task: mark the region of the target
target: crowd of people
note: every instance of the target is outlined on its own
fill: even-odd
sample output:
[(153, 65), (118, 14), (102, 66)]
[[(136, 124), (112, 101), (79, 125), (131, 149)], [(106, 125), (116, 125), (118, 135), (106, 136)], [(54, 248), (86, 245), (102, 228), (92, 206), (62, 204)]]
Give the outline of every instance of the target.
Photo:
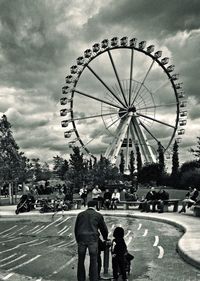
[[(165, 200), (169, 199), (169, 195), (164, 189), (160, 189), (157, 193), (152, 186), (151, 191), (148, 191), (145, 197), (140, 199), (137, 194), (137, 192), (135, 188), (127, 188), (129, 189), (123, 188), (120, 192), (117, 188), (112, 192), (107, 187), (104, 192), (100, 189), (98, 185), (95, 185), (91, 192), (91, 197), (94, 202), (95, 200), (97, 210), (104, 209), (117, 209), (118, 203), (122, 202), (131, 201), (140, 201), (141, 203), (142, 204), (138, 207), (143, 211), (147, 211), (147, 213), (150, 209), (150, 205), (153, 205), (153, 211), (155, 211), (156, 207), (157, 206), (162, 212), (163, 208), (163, 200)], [(84, 187), (80, 189), (80, 193), (79, 191), (80, 196), (83, 200), (83, 205), (86, 206), (89, 191), (86, 185), (84, 185)]]
[[(91, 192), (91, 196), (92, 200), (96, 202), (96, 204), (97, 210), (104, 209), (117, 209), (117, 203), (124, 201), (134, 201), (138, 200), (138, 197), (135, 189), (131, 190), (130, 188), (128, 189), (123, 188), (120, 192), (118, 189), (114, 189), (114, 192), (110, 191), (110, 189), (106, 188), (103, 192), (98, 185), (95, 185)], [(80, 193), (79, 191), (80, 196), (83, 200), (83, 205), (86, 206), (87, 199), (89, 191), (86, 185), (84, 185), (84, 187), (80, 189)]]
[[(137, 192), (137, 188), (133, 187), (127, 187), (125, 186), (117, 189), (117, 188), (112, 189), (106, 187), (104, 191), (96, 184), (93, 188), (88, 187), (85, 183), (79, 191), (79, 195), (82, 200), (82, 205), (86, 208), (87, 201), (91, 199), (95, 202), (97, 210), (105, 209), (109, 210), (109, 209), (113, 210), (117, 209), (120, 203), (128, 202), (138, 202), (138, 207), (141, 212), (155, 212), (164, 213), (165, 208), (168, 204), (169, 194), (165, 187), (155, 188), (153, 186), (149, 186), (145, 195), (139, 197)], [(55, 197), (53, 204), (49, 210), (50, 211), (58, 209), (59, 211), (60, 203), (62, 206), (67, 205), (66, 211), (73, 207), (73, 196), (72, 190), (65, 184), (58, 184), (52, 188), (48, 182), (44, 185), (36, 185), (32, 186), (24, 185), (23, 189), (23, 193), (22, 200), (19, 205), (27, 199), (28, 204), (34, 205), (38, 201), (35, 199), (44, 194), (48, 195), (53, 193)], [(199, 194), (197, 188), (190, 187), (188, 192), (186, 194), (184, 200), (180, 203), (182, 203), (182, 207), (179, 213), (185, 213), (187, 209), (195, 204), (199, 204), (198, 198)], [(44, 209), (48, 207), (49, 202), (45, 202), (46, 204)], [(28, 208), (26, 209), (30, 210), (31, 209), (27, 204)], [(47, 190), (51, 190), (51, 192), (47, 192)]]
[[(65, 184), (56, 184), (55, 186), (51, 186), (49, 182), (48, 181), (44, 184), (24, 184), (22, 189), (22, 195), (17, 205), (16, 212), (17, 215), (21, 212), (27, 212), (31, 210), (37, 208), (35, 207), (39, 205), (41, 207), (40, 211), (41, 213), (46, 212), (56, 212), (62, 210), (62, 211), (71, 209), (73, 205), (73, 194), (71, 189)], [(52, 195), (53, 198), (50, 198), (50, 195)], [(40, 196), (44, 196), (44, 198), (42, 197)]]
[[(161, 187), (157, 189), (152, 186), (148, 188), (146, 195), (139, 197), (137, 193), (137, 189), (133, 187), (129, 188), (115, 189), (112, 192), (108, 187), (103, 192), (97, 184), (91, 191), (91, 196), (88, 195), (90, 191), (85, 184), (80, 190), (79, 194), (83, 201), (83, 205), (86, 206), (88, 198), (90, 198), (95, 201), (97, 210), (104, 209), (117, 209), (119, 203), (130, 201), (139, 202), (139, 208), (141, 212), (156, 212), (163, 213), (168, 203), (169, 197), (169, 192), (164, 188), (166, 187)], [(196, 204), (198, 197), (199, 193), (197, 189), (190, 187), (188, 192), (186, 193), (185, 198), (182, 202), (182, 207), (179, 213), (186, 212), (186, 207), (190, 208), (192, 205)]]

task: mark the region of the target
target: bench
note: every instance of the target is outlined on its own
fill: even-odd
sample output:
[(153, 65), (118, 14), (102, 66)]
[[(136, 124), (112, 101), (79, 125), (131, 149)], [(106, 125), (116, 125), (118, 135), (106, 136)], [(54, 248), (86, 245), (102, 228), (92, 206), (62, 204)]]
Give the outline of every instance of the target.
[(73, 208), (76, 209), (80, 209), (82, 204), (82, 199), (80, 198), (77, 198), (73, 199)]
[(128, 210), (130, 205), (133, 206), (139, 206), (141, 202), (142, 201), (120, 201), (116, 203), (118, 204), (116, 205), (123, 205), (125, 210)]
[(168, 211), (168, 206), (174, 205), (173, 206), (173, 212), (177, 212), (178, 210), (178, 205), (180, 200), (178, 199), (170, 199), (166, 200), (163, 200), (164, 204), (164, 211)]
[(200, 217), (200, 205), (194, 205), (193, 208), (193, 212), (194, 216), (199, 217)]
[[(173, 206), (173, 212), (177, 212), (178, 210), (178, 205), (180, 200), (178, 199), (170, 199), (162, 201), (164, 202), (164, 211), (168, 211), (168, 206), (174, 205)], [(138, 206), (143, 202), (139, 201), (121, 201), (116, 204), (118, 205), (123, 205), (125, 210), (128, 210), (129, 208), (129, 206)]]

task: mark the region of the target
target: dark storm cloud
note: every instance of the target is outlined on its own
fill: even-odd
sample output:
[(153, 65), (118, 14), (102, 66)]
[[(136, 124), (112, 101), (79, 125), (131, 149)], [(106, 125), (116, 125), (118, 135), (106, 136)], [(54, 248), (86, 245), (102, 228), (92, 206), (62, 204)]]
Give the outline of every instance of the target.
[(193, 108), (194, 109), (189, 112), (189, 116), (191, 119), (192, 120), (198, 119), (200, 116), (200, 104), (197, 104), (197, 106)]
[(20, 145), (21, 149), (26, 149), (30, 150), (39, 149), (46, 149), (50, 151), (66, 151), (67, 146), (68, 147), (64, 138), (61, 138), (59, 134), (54, 133), (54, 132), (47, 129), (45, 128), (39, 127), (36, 129), (38, 130), (33, 132), (31, 127), (25, 131), (16, 132), (15, 134), (17, 142), (20, 142)]
[(116, 25), (122, 29), (132, 25), (132, 30), (137, 32), (139, 35), (140, 32), (147, 38), (163, 38), (170, 34), (174, 34), (179, 31), (198, 29), (200, 25), (200, 1), (196, 0), (171, 0), (167, 1), (163, 0), (123, 0), (125, 1), (117, 0), (113, 0), (109, 5), (109, 7), (103, 7), (98, 15), (90, 18), (84, 27), (86, 32), (83, 34), (86, 36), (86, 40), (90, 40), (91, 38), (98, 39), (105, 29), (109, 30), (112, 26), (115, 30)]
[(11, 0), (9, 1), (1, 1), (0, 6), (0, 43), (2, 54), (2, 59), (5, 63), (1, 67), (1, 84), (6, 85), (10, 83), (14, 86), (20, 88), (35, 88), (37, 84), (42, 85), (45, 81), (45, 79), (49, 72), (49, 83), (52, 84), (53, 73), (55, 73), (62, 62), (62, 55), (66, 54), (67, 44), (67, 37), (62, 33), (57, 31), (56, 28), (63, 15), (61, 7), (54, 2), (53, 6), (48, 5), (53, 1), (31, 1), (31, 6), (29, 1), (17, 1)]
[(200, 73), (200, 60), (199, 56), (200, 50), (200, 30), (196, 31), (192, 31), (188, 34), (184, 33), (180, 33), (174, 38), (165, 41), (166, 45), (171, 50), (173, 57), (176, 62), (176, 70), (181, 74), (180, 78), (184, 83), (184, 90), (188, 96), (195, 96), (198, 101), (200, 98), (199, 90), (200, 88), (200, 79), (199, 81)]

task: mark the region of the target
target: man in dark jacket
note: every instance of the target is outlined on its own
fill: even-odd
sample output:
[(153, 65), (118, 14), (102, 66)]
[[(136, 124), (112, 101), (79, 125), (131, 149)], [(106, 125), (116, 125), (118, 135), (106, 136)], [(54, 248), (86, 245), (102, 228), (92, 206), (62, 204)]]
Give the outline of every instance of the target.
[(87, 249), (88, 247), (90, 258), (90, 262), (89, 271), (90, 281), (98, 281), (98, 269), (97, 260), (98, 252), (98, 248), (99, 230), (104, 240), (107, 240), (108, 230), (103, 217), (100, 213), (96, 212), (94, 208), (96, 205), (96, 201), (88, 201), (88, 209), (78, 214), (75, 224), (75, 230), (74, 228), (75, 236), (76, 240), (78, 244), (78, 260), (77, 277), (78, 281), (85, 281), (86, 279), (85, 267), (84, 263)]
[(160, 189), (158, 193), (158, 204), (157, 204), (159, 211), (159, 213), (163, 213), (164, 211), (164, 205), (168, 203), (164, 203), (166, 202), (164, 201), (169, 199), (169, 193), (163, 189)]
[(157, 202), (157, 193), (154, 189), (154, 187), (151, 187), (149, 191), (147, 193), (145, 199), (145, 201), (141, 203), (141, 208), (142, 210), (140, 211), (144, 211), (149, 212), (150, 210), (150, 205), (152, 205), (152, 211), (155, 212), (155, 210)]

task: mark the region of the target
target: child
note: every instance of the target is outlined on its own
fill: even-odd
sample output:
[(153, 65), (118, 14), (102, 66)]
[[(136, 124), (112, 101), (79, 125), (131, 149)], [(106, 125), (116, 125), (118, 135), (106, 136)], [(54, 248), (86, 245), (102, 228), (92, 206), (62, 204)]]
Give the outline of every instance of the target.
[(118, 280), (119, 275), (119, 271), (120, 272), (122, 276), (122, 280), (127, 281), (128, 281), (127, 277), (126, 268), (126, 256), (128, 253), (126, 244), (124, 240), (124, 229), (121, 227), (116, 227), (113, 233), (113, 236), (114, 238), (112, 242), (111, 252), (112, 254), (112, 262), (113, 274), (114, 280)]

